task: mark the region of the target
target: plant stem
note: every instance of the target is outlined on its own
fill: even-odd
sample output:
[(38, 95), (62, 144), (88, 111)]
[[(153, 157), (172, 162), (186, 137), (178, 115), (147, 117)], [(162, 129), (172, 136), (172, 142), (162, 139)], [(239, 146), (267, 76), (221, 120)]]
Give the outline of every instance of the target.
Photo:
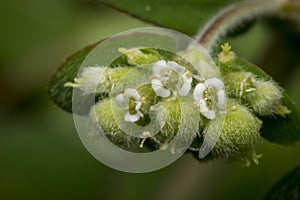
[(237, 27), (246, 21), (251, 21), (258, 18), (270, 16), (278, 13), (289, 0), (249, 0), (244, 2), (232, 5), (226, 8), (218, 14), (210, 21), (207, 24), (204, 28), (200, 30), (199, 34), (196, 36), (196, 40), (205, 48), (210, 52), (216, 43), (220, 38), (224, 37), (233, 29)]

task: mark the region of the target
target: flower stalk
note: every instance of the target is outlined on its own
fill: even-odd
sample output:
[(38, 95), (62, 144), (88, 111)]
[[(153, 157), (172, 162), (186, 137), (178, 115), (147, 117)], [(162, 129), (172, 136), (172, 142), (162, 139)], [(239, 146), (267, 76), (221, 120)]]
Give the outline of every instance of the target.
[(266, 17), (270, 16), (275, 15), (284, 8), (284, 7), (290, 0), (249, 0), (241, 3), (235, 4), (225, 9), (209, 21), (205, 27), (201, 28), (199, 32), (196, 36), (196, 40), (205, 48), (210, 52), (211, 52), (213, 48), (216, 44), (219, 39), (224, 37), (232, 30), (240, 25), (244, 22), (248, 22), (262, 17)]

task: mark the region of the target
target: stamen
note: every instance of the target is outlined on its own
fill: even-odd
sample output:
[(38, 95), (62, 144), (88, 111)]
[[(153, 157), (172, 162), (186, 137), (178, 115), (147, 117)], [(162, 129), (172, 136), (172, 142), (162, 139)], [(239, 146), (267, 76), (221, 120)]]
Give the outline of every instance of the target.
[(256, 91), (256, 88), (249, 88), (251, 89), (246, 89), (245, 92), (250, 93), (248, 92)]
[(64, 85), (64, 87), (71, 87), (76, 88), (80, 87), (81, 84), (70, 82), (66, 82)]
[(145, 131), (147, 132), (143, 132), (143, 134), (142, 134), (144, 137), (141, 142), (139, 146), (141, 148), (143, 148), (144, 143), (148, 137), (152, 136), (151, 135), (149, 131)]

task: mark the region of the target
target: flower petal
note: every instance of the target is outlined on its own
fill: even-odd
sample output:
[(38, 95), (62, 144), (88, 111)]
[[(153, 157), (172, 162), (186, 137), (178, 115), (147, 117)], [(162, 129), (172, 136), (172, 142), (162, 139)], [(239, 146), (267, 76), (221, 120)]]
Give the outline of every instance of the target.
[(205, 100), (201, 100), (199, 103), (200, 107), (199, 109), (202, 115), (209, 119), (214, 119), (216, 117), (215, 112), (214, 110), (211, 110), (208, 108)]
[(170, 90), (164, 88), (160, 80), (156, 79), (154, 79), (150, 82), (152, 83), (152, 87), (155, 92), (157, 96), (166, 97), (170, 96)]
[(203, 93), (206, 88), (206, 86), (202, 83), (198, 83), (200, 84), (197, 84), (194, 90), (193, 95), (194, 99), (198, 104), (203, 98)]
[(168, 61), (168, 65), (171, 69), (180, 74), (183, 74), (185, 72), (186, 68), (181, 66), (177, 63), (172, 61)]
[(117, 106), (121, 107), (122, 108), (128, 109), (129, 105), (128, 106), (129, 102), (129, 99), (126, 97), (125, 97), (123, 93), (118, 95), (117, 95), (115, 99)]
[(166, 69), (167, 67), (166, 61), (164, 60), (160, 60), (153, 64), (153, 69), (152, 67), (153, 73), (153, 75), (159, 77), (161, 72), (161, 70)]
[(151, 82), (153, 90), (155, 91), (159, 89), (161, 86), (162, 88), (162, 84), (161, 80), (157, 79), (153, 79)]
[(125, 93), (129, 95), (129, 97), (134, 97), (135, 99), (135, 100), (139, 101), (140, 99), (140, 95), (137, 90), (129, 88), (128, 87), (125, 91)]
[(219, 90), (217, 93), (218, 102), (218, 106), (220, 109), (224, 109), (225, 107), (225, 91), (223, 90)]
[(183, 79), (189, 83), (192, 83), (193, 79), (192, 74), (191, 76), (191, 72), (187, 71), (189, 72), (185, 72), (182, 77), (185, 78)]
[(178, 89), (178, 92), (180, 96), (186, 96), (189, 92), (191, 88), (191, 84), (185, 80), (184, 81), (184, 82), (181, 88)]
[(141, 116), (139, 115), (141, 114), (136, 113), (138, 114), (131, 115), (128, 110), (124, 116), (124, 120), (128, 122), (135, 122), (139, 120)]
[(204, 82), (206, 86), (212, 86), (216, 88), (217, 90), (221, 90), (224, 89), (224, 84), (220, 79), (216, 78), (211, 78), (206, 80), (204, 81), (206, 82)]

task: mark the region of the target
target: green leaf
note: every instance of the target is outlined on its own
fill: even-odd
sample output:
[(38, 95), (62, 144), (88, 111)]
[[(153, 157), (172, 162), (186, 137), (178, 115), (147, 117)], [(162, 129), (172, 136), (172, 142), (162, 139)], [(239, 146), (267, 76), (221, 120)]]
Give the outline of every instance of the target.
[[(292, 112), (284, 117), (277, 115), (273, 117), (259, 117), (263, 120), (262, 136), (271, 142), (278, 143), (284, 145), (290, 145), (300, 140), (300, 114), (294, 102), (289, 97), (286, 92), (283, 92), (283, 104)], [(240, 69), (251, 72), (257, 76), (266, 80), (271, 80), (272, 78), (261, 69), (253, 64), (245, 60), (241, 59), (236, 59), (234, 62), (234, 66), (238, 66)]]
[(65, 82), (73, 82), (82, 63), (86, 57), (100, 42), (97, 42), (92, 44), (85, 47), (79, 51), (73, 54), (67, 58), (65, 60), (62, 64), (57, 70), (56, 72), (51, 79), (48, 88), (48, 92), (50, 97), (53, 102), (63, 109), (68, 112), (72, 112), (72, 94), (73, 88), (68, 87), (64, 87)]
[(130, 15), (151, 23), (154, 24), (179, 31), (189, 35), (195, 35), (200, 28), (219, 11), (223, 8), (233, 3), (241, 1), (242, 0), (183, 0), (132, 0), (94, 0), (94, 1), (103, 3), (111, 7), (129, 14)]
[(285, 176), (270, 190), (265, 199), (268, 200), (276, 200), (280, 199), (285, 200), (283, 199), (294, 200), (298, 200), (300, 197), (300, 167), (297, 167)]

